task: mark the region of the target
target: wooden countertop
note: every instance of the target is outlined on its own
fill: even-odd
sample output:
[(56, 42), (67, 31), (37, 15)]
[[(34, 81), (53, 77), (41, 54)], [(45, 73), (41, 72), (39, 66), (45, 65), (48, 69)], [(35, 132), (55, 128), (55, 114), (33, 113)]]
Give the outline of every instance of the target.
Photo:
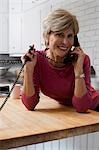
[[(41, 95), (41, 99), (35, 111), (29, 111), (27, 110), (19, 99), (9, 99), (8, 101), (0, 112), (0, 150), (11, 148), (28, 145), (30, 144), (34, 144), (63, 138), (73, 136), (99, 131), (99, 113), (94, 111), (89, 110), (88, 113), (77, 113), (73, 108), (67, 107), (60, 105), (56, 102), (49, 98)], [(2, 103), (3, 99), (4, 98), (0, 98), (0, 104)]]

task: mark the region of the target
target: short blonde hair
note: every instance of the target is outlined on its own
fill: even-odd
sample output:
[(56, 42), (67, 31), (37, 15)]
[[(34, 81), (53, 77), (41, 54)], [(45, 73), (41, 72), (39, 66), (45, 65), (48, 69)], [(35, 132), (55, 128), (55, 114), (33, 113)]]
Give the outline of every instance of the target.
[(79, 31), (79, 27), (78, 22), (76, 18), (77, 17), (71, 14), (71, 13), (63, 9), (58, 9), (52, 12), (44, 19), (43, 24), (43, 30), (44, 28), (43, 34), (45, 42), (45, 45), (47, 48), (48, 44), (48, 38), (51, 32), (58, 32), (63, 30), (66, 29), (72, 28), (74, 32), (74, 33), (76, 36)]

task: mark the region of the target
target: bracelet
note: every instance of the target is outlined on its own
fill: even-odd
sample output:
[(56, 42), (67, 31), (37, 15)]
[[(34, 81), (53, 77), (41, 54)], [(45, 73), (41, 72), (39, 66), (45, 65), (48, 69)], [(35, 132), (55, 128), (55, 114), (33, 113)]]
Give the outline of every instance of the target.
[(85, 77), (84, 73), (81, 74), (76, 76), (75, 75), (75, 79), (80, 79)]

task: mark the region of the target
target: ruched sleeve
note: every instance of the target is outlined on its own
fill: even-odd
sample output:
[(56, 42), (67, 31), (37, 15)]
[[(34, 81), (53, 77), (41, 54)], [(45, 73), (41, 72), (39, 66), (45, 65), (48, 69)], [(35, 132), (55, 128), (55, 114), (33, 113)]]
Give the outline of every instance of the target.
[(40, 98), (39, 95), (39, 86), (40, 88), (39, 83), (39, 73), (38, 66), (39, 68), (38, 64), (39, 63), (37, 63), (34, 70), (33, 77), (33, 83), (35, 90), (35, 94), (34, 95), (30, 97), (26, 96), (24, 92), (21, 93), (21, 98), (23, 103), (28, 110), (34, 110), (34, 109), (38, 103)]
[(77, 112), (85, 112), (89, 109), (91, 108), (92, 104), (92, 91), (95, 90), (91, 87), (90, 72), (91, 74), (90, 60), (88, 56), (86, 54), (85, 58), (83, 68), (85, 76), (85, 78), (84, 78), (87, 90), (87, 93), (81, 97), (79, 97), (73, 96), (72, 101), (74, 107), (76, 108)]

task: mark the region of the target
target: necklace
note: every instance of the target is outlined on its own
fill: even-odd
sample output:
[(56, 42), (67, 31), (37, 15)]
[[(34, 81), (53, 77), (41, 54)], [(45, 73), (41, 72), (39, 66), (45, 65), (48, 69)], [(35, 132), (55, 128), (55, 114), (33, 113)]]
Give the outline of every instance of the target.
[[(49, 63), (55, 67), (57, 68), (61, 68), (65, 66), (65, 63), (63, 61), (59, 62), (57, 62), (53, 59), (48, 56), (47, 53), (45, 53), (45, 57), (47, 60), (48, 58)], [(50, 48), (46, 48), (45, 51), (45, 52), (49, 49)]]
[(66, 65), (62, 62), (64, 61), (58, 62), (57, 62), (49, 57), (45, 55), (45, 58), (47, 58), (51, 64), (55, 67), (60, 68), (64, 67)]

